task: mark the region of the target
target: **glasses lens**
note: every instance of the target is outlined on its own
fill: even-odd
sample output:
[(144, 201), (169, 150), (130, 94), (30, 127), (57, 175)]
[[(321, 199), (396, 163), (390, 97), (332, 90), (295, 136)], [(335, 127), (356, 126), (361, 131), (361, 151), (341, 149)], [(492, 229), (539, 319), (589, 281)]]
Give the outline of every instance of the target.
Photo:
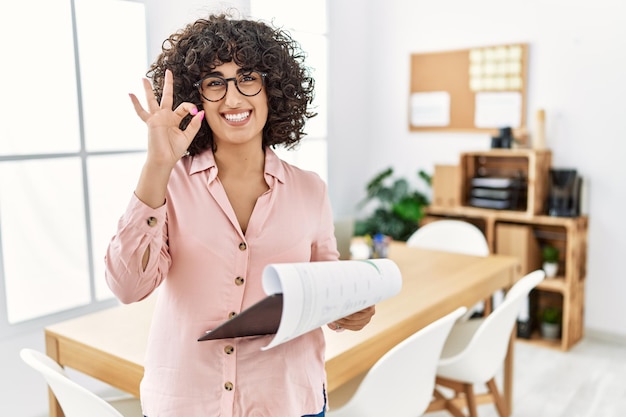
[(213, 101), (217, 101), (223, 98), (226, 93), (227, 85), (226, 87), (226, 82), (223, 78), (217, 77), (210, 77), (203, 80), (201, 84), (201, 91), (203, 96), (208, 100)]
[(263, 86), (263, 74), (253, 71), (248, 73), (240, 74), (235, 79), (231, 78), (226, 79), (218, 76), (207, 77), (201, 81), (199, 88), (201, 93), (204, 98), (210, 101), (219, 101), (225, 97), (227, 90), (229, 81), (233, 81), (235, 84), (238, 91), (245, 96), (253, 96), (259, 93)]
[(248, 96), (253, 96), (257, 94), (261, 91), (263, 84), (263, 78), (261, 74), (253, 71), (253, 72), (237, 75), (237, 87), (241, 94)]

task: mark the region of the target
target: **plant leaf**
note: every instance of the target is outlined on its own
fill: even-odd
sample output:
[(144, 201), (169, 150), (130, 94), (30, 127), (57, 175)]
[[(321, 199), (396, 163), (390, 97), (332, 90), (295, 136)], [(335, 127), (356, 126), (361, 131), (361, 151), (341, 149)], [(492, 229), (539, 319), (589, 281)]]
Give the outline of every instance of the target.
[(420, 202), (409, 196), (406, 196), (397, 203), (393, 205), (392, 209), (395, 214), (403, 220), (412, 221), (416, 223), (423, 217), (423, 204)]
[[(366, 185), (366, 197), (357, 205), (362, 208), (367, 203), (375, 199), (378, 203), (374, 210), (367, 218), (359, 220), (355, 223), (355, 235), (359, 236), (368, 235), (373, 236), (377, 233), (381, 233), (399, 241), (405, 241), (419, 228), (419, 222), (424, 214), (424, 207), (429, 204), (428, 196), (418, 190), (411, 190), (409, 183), (405, 178), (395, 179), (390, 186), (388, 180), (393, 175), (394, 169), (390, 167), (379, 173)], [(417, 175), (429, 185), (431, 184), (431, 177), (423, 171), (419, 171)]]

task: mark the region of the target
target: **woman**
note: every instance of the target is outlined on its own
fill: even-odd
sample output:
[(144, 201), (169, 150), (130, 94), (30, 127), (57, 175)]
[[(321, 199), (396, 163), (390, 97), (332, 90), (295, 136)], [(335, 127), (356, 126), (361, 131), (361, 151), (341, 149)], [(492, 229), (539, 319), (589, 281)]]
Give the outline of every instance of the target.
[[(130, 96), (137, 114), (148, 126), (148, 153), (134, 193), (105, 256), (107, 283), (124, 304), (142, 300), (159, 288), (145, 362), (145, 372), (141, 387), (142, 408), (147, 417), (242, 416), (323, 416), (326, 406), (323, 333), (320, 328), (263, 352), (271, 336), (264, 336), (197, 342), (198, 336), (265, 297), (260, 278), (264, 266), (271, 263), (338, 260), (331, 208), (324, 182), (314, 173), (303, 171), (280, 160), (271, 148), (278, 145), (292, 148), (302, 139), (305, 121), (315, 115), (307, 109), (312, 100), (314, 83), (303, 63), (303, 55), (297, 43), (282, 31), (259, 22), (218, 15), (198, 20), (169, 37), (147, 75), (153, 77), (154, 89), (145, 78), (146, 110), (134, 94)], [(373, 306), (329, 325), (333, 329), (361, 330), (374, 314)]]

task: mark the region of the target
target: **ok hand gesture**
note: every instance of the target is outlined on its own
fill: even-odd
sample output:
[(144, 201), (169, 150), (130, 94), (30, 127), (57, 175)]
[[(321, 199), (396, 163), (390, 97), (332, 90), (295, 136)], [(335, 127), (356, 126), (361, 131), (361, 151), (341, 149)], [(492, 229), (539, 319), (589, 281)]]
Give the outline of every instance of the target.
[[(199, 129), (204, 115), (204, 111), (199, 111), (193, 103), (183, 102), (176, 108), (172, 110), (173, 100), (173, 76), (170, 70), (166, 69), (162, 97), (160, 105), (154, 95), (150, 82), (144, 78), (143, 83), (147, 102), (148, 110), (144, 109), (135, 95), (129, 94), (137, 115), (146, 123), (148, 130), (148, 163), (161, 167), (169, 172), (178, 160), (183, 156)], [(194, 116), (184, 131), (179, 128), (181, 120), (190, 113)]]
[[(143, 83), (147, 101), (148, 110), (144, 109), (135, 95), (129, 94), (137, 115), (146, 123), (148, 130), (148, 147), (147, 158), (143, 167), (135, 192), (136, 196), (147, 205), (154, 208), (161, 206), (165, 201), (166, 190), (170, 174), (177, 161), (183, 156), (200, 128), (205, 111), (199, 111), (194, 104), (187, 102), (182, 103), (173, 110), (173, 76), (170, 70), (166, 70), (163, 89), (163, 93), (160, 105), (157, 101), (149, 81), (144, 78)], [(181, 120), (189, 114), (194, 115), (184, 131), (179, 128)]]

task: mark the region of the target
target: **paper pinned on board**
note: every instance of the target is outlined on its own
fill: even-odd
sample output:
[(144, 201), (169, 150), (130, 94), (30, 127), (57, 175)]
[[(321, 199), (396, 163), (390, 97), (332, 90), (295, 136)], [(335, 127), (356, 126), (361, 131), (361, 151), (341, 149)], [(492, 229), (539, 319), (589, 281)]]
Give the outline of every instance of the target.
[(411, 125), (417, 127), (442, 127), (449, 126), (450, 122), (450, 94), (445, 91), (437, 91), (435, 92), (418, 92), (411, 94), (410, 105)]
[(479, 128), (498, 128), (505, 127), (518, 128), (521, 126), (522, 104), (522, 96), (520, 92), (508, 91), (510, 92), (480, 92), (475, 94), (475, 126)]

